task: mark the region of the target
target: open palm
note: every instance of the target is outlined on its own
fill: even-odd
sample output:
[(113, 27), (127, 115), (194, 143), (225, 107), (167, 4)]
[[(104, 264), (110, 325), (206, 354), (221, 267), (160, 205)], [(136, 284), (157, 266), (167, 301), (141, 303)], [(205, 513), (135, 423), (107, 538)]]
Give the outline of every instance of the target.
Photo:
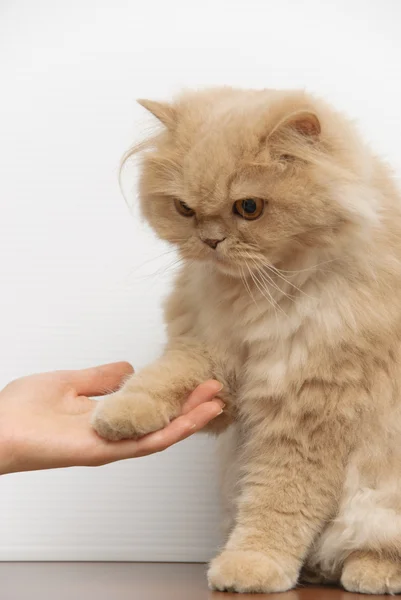
[(97, 402), (90, 396), (100, 396), (118, 389), (126, 378), (133, 370), (130, 364), (122, 362), (78, 371), (60, 371), (29, 376), (13, 381), (0, 392), (0, 473), (74, 466), (96, 466), (123, 459), (142, 456), (161, 451), (187, 437), (204, 426), (222, 411), (222, 402), (214, 397), (222, 387), (217, 381), (209, 381), (202, 384), (191, 394), (183, 408), (182, 414), (163, 429), (136, 440), (112, 442), (100, 438), (91, 428), (90, 419)]

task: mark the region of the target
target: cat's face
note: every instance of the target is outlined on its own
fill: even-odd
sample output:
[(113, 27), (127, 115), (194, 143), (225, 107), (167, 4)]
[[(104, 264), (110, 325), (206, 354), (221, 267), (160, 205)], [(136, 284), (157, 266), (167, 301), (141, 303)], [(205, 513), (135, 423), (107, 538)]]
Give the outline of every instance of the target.
[[(152, 140), (152, 147), (144, 153), (140, 190), (142, 211), (159, 236), (177, 246), (182, 257), (189, 260), (206, 261), (227, 274), (241, 277), (265, 265), (283, 265), (297, 253), (335, 245), (341, 235), (348, 234), (350, 224), (355, 225), (355, 208), (349, 196), (359, 165), (358, 160), (347, 154), (345, 142), (335, 147), (311, 100), (303, 94), (270, 91), (256, 92), (225, 89), (186, 95), (174, 105), (164, 105), (147, 101), (141, 102), (162, 121), (166, 128), (160, 135)], [(328, 119), (327, 111), (323, 111), (323, 118)], [(331, 136), (336, 128), (331, 123)]]

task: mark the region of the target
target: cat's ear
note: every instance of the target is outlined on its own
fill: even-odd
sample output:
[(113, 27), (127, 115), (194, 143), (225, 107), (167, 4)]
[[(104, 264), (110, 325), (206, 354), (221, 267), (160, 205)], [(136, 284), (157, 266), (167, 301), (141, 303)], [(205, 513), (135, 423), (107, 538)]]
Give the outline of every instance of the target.
[(282, 131), (291, 129), (306, 137), (313, 139), (317, 139), (321, 132), (321, 127), (319, 119), (315, 113), (306, 110), (304, 111), (299, 111), (292, 113), (281, 119), (270, 134), (270, 136), (275, 135)]
[(169, 129), (172, 129), (175, 125), (177, 121), (177, 116), (175, 108), (171, 104), (145, 99), (138, 99), (137, 102), (152, 114), (163, 124)]

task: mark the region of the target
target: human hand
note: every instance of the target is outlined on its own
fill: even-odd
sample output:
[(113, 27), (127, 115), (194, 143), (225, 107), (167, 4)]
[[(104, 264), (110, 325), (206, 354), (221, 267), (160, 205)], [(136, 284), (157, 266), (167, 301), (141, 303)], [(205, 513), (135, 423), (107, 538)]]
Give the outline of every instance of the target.
[(221, 413), (223, 403), (215, 397), (222, 387), (219, 383), (211, 380), (200, 385), (189, 397), (183, 408), (182, 414), (164, 428), (135, 441), (131, 440), (112, 442), (100, 438), (91, 427), (90, 420), (97, 402), (87, 396), (97, 396), (112, 392), (120, 387), (126, 377), (134, 371), (128, 363), (115, 363), (98, 367), (76, 371), (59, 371), (23, 377), (8, 384), (0, 393), (0, 474), (23, 471), (75, 466), (97, 466), (119, 460), (147, 455), (161, 451), (191, 435)]

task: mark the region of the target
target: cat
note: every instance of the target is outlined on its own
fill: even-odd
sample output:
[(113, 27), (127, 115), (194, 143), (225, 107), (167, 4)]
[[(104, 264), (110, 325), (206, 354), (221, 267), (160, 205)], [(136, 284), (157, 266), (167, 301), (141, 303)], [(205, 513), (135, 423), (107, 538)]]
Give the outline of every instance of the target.
[(229, 87), (185, 92), (171, 103), (140, 101), (160, 122), (160, 133), (127, 154), (141, 153), (140, 195), (141, 211), (159, 237), (176, 246), (183, 265), (164, 309), (169, 339), (163, 357), (128, 380), (121, 389), (99, 403), (93, 419), (94, 430), (109, 440), (138, 437), (162, 427), (179, 414), (184, 400), (199, 383), (212, 377), (224, 384), (220, 396), (227, 406), (210, 428), (217, 433), (235, 422), (235, 499), (226, 546), (208, 567), (209, 588), (242, 592), (280, 592), (294, 587), (301, 577), (338, 582), (349, 591), (379, 594), (401, 592), (401, 201), (390, 170), (366, 145), (352, 123), (325, 102), (301, 90), (242, 90)]

